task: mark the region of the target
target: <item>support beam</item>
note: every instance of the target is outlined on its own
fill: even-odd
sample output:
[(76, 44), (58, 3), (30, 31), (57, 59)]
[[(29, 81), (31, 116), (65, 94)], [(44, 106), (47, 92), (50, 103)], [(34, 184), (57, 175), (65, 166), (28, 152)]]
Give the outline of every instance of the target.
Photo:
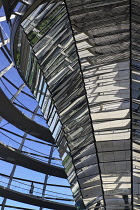
[(2, 90), (0, 90), (0, 98), (3, 100), (0, 100), (0, 113), (1, 117), (2, 117), (10, 123), (17, 127), (18, 128), (28, 133), (29, 134), (34, 136), (43, 140), (54, 144), (54, 140), (51, 133), (49, 129), (37, 123), (29, 118), (17, 109), (6, 96)]
[(13, 190), (8, 189), (4, 187), (0, 186), (0, 196), (5, 197), (9, 199), (19, 201), (17, 202), (22, 202), (28, 204), (37, 206), (51, 209), (60, 210), (64, 209), (65, 210), (76, 210), (76, 207), (75, 207), (71, 205), (55, 202), (48, 200), (42, 199), (36, 196), (32, 196), (25, 194), (17, 192)]
[(2, 70), (0, 72), (0, 77), (1, 77), (7, 72), (14, 66), (14, 65), (13, 61), (11, 64)]
[(41, 173), (47, 174), (58, 177), (66, 179), (67, 177), (65, 172), (63, 168), (53, 165), (48, 165), (50, 164), (39, 161), (36, 159), (29, 157), (31, 156), (24, 155), (20, 152), (12, 147), (7, 146), (1, 142), (0, 143), (0, 155), (1, 159), (5, 161), (10, 163), (19, 165), (26, 168), (37, 171)]

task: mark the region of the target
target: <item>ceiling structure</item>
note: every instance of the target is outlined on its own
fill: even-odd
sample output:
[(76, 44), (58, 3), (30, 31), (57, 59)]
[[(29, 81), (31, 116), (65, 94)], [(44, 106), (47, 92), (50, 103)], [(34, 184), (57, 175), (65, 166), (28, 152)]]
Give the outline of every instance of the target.
[[(0, 76), (0, 123), (0, 128), (1, 130), (0, 137), (0, 205), (2, 210), (17, 209), (35, 210), (50, 209), (56, 209), (60, 210), (65, 209), (75, 209), (72, 194), (68, 183), (66, 174), (62, 165), (62, 162), (57, 151), (56, 145), (54, 144), (54, 140), (40, 110), (39, 106), (34, 97), (24, 82), (19, 75), (12, 60), (10, 50), (10, 32), (8, 24), (6, 22), (6, 17), (2, 6), (0, 13), (1, 14), (0, 21), (0, 69), (1, 67)], [(11, 22), (17, 15), (13, 13), (10, 17)], [(34, 188), (32, 194), (30, 191), (33, 183)], [(14, 10), (16, 13), (21, 3)]]
[[(58, 1), (54, 0), (42, 1), (21, 1), (19, 11), (14, 11), (20, 1), (11, 1), (4, 0), (3, 3), (7, 20), (11, 28), (11, 33), (10, 52), (14, 63), (20, 75), (35, 97), (52, 134), (53, 139), (58, 148), (73, 194), (78, 209), (99, 209), (104, 210), (129, 209), (139, 209), (140, 205), (140, 178), (139, 164), (140, 158), (139, 127), (139, 83), (140, 85), (139, 70), (140, 66), (139, 59), (139, 16), (140, 0), (78, 0), (74, 1), (72, 0)], [(15, 19), (11, 21), (12, 15), (15, 15)]]

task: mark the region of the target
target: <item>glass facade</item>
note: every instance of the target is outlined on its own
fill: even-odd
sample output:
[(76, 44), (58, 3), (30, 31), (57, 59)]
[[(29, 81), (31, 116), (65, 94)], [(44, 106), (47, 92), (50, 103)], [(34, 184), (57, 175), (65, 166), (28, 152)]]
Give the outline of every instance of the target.
[(11, 28), (11, 52), (17, 69), (36, 99), (54, 139), (56, 144), (66, 172), (76, 204), (77, 209), (82, 210), (86, 209), (90, 210), (95, 209), (107, 210), (126, 209), (139, 209), (140, 198), (139, 191), (139, 112), (139, 69), (140, 65), (139, 58), (139, 14), (140, 0), (134, 0), (130, 1), (126, 0), (119, 1), (113, 0), (100, 1), (94, 0), (72, 0), (58, 1), (50, 0), (45, 3), (43, 2), (29, 1), (23, 4), (19, 9), (20, 15), (16, 17)]

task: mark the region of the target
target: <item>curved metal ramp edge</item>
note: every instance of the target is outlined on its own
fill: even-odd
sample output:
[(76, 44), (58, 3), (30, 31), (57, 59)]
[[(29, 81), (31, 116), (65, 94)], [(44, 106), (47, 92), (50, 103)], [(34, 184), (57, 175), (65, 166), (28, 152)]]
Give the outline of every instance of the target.
[(2, 117), (10, 123), (17, 127), (18, 128), (31, 135), (38, 138), (50, 143), (54, 144), (55, 143), (51, 133), (49, 129), (37, 123), (29, 118), (16, 108), (6, 96), (2, 90), (1, 88), (0, 91), (0, 116)]
[(22, 202), (24, 203), (33, 205), (46, 208), (58, 210), (76, 210), (76, 208), (74, 206), (66, 204), (55, 202), (49, 200), (45, 200), (40, 198), (36, 196), (26, 194), (18, 192), (15, 191), (4, 187), (0, 186), (0, 196), (4, 197), (17, 201)]
[(47, 174), (58, 177), (63, 178), (67, 178), (66, 174), (63, 168), (57, 166), (51, 165), (48, 164), (37, 160), (28, 156), (22, 154), (22, 153), (15, 149), (11, 147), (7, 146), (1, 142), (0, 143), (0, 157), (4, 159), (3, 160), (8, 162), (22, 166), (27, 168), (33, 170), (46, 174)]

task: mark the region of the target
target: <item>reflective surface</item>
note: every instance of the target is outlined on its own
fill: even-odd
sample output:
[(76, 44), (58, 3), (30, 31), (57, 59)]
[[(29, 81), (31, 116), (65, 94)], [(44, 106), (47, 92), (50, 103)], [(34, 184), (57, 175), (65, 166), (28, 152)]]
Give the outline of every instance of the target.
[(30, 2), (34, 4), (26, 10), (31, 12), (25, 13), (25, 18), (19, 18), (19, 28), (16, 29), (15, 38), (13, 45), (15, 62), (20, 73), (25, 79), (32, 92), (37, 100), (55, 140), (59, 150), (72, 190), (78, 209), (103, 209), (108, 210), (121, 209), (139, 209), (139, 97), (139, 69), (140, 65), (139, 60), (139, 14), (140, 0), (105, 1), (77, 0), (76, 1), (70, 0), (56, 2), (52, 0), (46, 3), (35, 6), (36, 2)]

